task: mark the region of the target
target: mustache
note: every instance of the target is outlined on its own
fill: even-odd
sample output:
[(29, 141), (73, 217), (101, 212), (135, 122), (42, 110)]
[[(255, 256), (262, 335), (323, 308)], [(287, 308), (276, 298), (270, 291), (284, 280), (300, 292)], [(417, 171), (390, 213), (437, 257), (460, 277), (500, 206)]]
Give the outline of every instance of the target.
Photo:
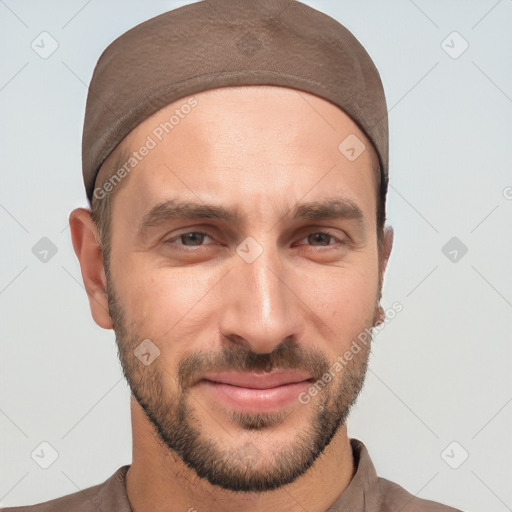
[(270, 353), (256, 353), (239, 345), (230, 347), (224, 347), (218, 352), (197, 352), (187, 356), (179, 363), (176, 377), (182, 389), (186, 389), (199, 381), (205, 373), (212, 372), (234, 371), (247, 372), (261, 372), (265, 373), (280, 370), (294, 370), (307, 372), (315, 381), (320, 379), (329, 369), (329, 363), (321, 351), (313, 349), (307, 349), (292, 342), (282, 342)]

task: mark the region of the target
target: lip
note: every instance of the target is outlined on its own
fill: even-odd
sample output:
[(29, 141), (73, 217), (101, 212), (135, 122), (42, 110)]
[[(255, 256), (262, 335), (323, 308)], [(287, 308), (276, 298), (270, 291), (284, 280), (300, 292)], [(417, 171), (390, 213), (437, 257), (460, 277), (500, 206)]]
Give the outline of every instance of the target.
[(220, 401), (229, 407), (245, 412), (268, 412), (277, 411), (290, 404), (297, 401), (298, 395), (310, 386), (312, 379), (309, 374), (295, 371), (280, 372), (261, 374), (243, 372), (226, 372), (205, 374), (199, 384), (215, 400)]
[(206, 380), (218, 383), (228, 384), (234, 386), (252, 389), (270, 389), (289, 384), (299, 383), (311, 379), (311, 375), (304, 372), (294, 371), (285, 371), (269, 373), (239, 372), (232, 371), (228, 372), (208, 373), (203, 376), (203, 380)]

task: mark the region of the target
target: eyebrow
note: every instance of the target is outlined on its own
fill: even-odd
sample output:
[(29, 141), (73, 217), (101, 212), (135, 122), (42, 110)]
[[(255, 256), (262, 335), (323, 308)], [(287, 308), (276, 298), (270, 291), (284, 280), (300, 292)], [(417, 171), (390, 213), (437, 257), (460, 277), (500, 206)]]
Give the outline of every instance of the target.
[[(237, 208), (227, 208), (220, 205), (201, 203), (190, 201), (184, 201), (177, 198), (172, 198), (156, 205), (149, 212), (145, 214), (139, 228), (139, 232), (143, 232), (150, 228), (161, 224), (171, 219), (213, 219), (233, 223), (238, 222), (244, 218)], [(322, 201), (307, 202), (297, 204), (292, 210), (290, 215), (292, 219), (322, 220), (327, 219), (344, 219), (353, 220), (360, 224), (364, 224), (364, 215), (360, 207), (350, 199), (344, 198), (333, 198)], [(284, 214), (282, 218), (288, 215)]]

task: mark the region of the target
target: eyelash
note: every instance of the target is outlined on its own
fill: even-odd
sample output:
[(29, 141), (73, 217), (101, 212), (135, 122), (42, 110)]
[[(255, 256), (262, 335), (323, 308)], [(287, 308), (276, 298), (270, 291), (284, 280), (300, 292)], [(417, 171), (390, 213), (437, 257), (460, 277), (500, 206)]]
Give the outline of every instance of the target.
[[(190, 231), (181, 233), (168, 240), (164, 241), (164, 244), (172, 245), (177, 240), (186, 235), (190, 234), (194, 234), (205, 235), (213, 239), (213, 237), (206, 232), (198, 231)], [(328, 232), (322, 231), (313, 231), (306, 234), (301, 240), (303, 240), (309, 236), (313, 234), (320, 234), (325, 235), (338, 242), (343, 245), (348, 245), (348, 241), (341, 240), (337, 237)], [(193, 248), (204, 247), (204, 244), (193, 246), (187, 246), (184, 244), (176, 244), (182, 246), (186, 249), (183, 250), (198, 250)], [(311, 246), (312, 247), (321, 247), (325, 248), (330, 247), (335, 244), (327, 244), (329, 245)]]

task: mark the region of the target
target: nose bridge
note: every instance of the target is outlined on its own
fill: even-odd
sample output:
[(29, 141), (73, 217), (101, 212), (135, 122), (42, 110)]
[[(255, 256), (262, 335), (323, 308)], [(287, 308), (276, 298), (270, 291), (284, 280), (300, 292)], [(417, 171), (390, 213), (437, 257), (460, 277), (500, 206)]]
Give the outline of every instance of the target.
[(219, 315), (219, 329), (226, 336), (242, 340), (245, 346), (255, 352), (270, 352), (287, 337), (297, 336), (301, 316), (298, 311), (297, 299), (290, 289), (287, 277), (289, 273), (270, 234), (263, 238), (259, 241), (249, 236), (237, 247), (234, 262), (234, 267), (229, 274), (229, 279), (226, 284), (227, 288)]

